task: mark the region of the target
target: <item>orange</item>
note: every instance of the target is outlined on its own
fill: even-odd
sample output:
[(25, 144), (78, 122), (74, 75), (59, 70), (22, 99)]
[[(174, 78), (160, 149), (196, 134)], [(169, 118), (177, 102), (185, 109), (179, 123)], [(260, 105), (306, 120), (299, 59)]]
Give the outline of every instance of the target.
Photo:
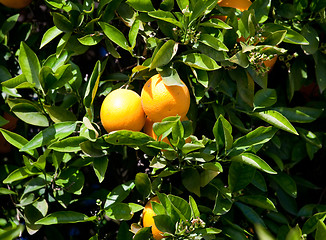
[(33, 1), (31, 0), (0, 0), (0, 4), (1, 3), (7, 7), (11, 8), (20, 9), (25, 7), (31, 3)]
[[(219, 0), (218, 3), (219, 6), (222, 7), (230, 7), (235, 8), (241, 11), (249, 10), (248, 9), (252, 3), (250, 0)], [(216, 18), (218, 18), (224, 21), (225, 21), (227, 17), (225, 16), (216, 16)]]
[[(12, 131), (16, 128), (18, 119), (12, 115), (6, 112), (4, 112), (3, 116), (6, 120), (10, 121), (9, 122), (1, 127), (1, 128), (6, 129)], [(6, 140), (0, 132), (0, 153), (7, 153), (11, 151), (11, 144), (8, 142)]]
[(119, 130), (125, 130), (140, 131), (143, 127), (145, 123), (145, 114), (142, 108), (140, 96), (135, 92), (131, 90), (125, 89), (118, 89), (109, 93), (105, 98), (101, 106), (100, 112), (100, 116), (103, 127), (109, 132)]
[(159, 231), (155, 225), (154, 218), (152, 217), (156, 216), (156, 215), (152, 208), (151, 202), (153, 201), (158, 203), (160, 202), (157, 196), (155, 197), (154, 197), (148, 201), (144, 208), (142, 216), (143, 223), (143, 227), (151, 227), (152, 233), (155, 240), (159, 240), (163, 238), (162, 233), (160, 230)]
[[(147, 116), (143, 130), (144, 134), (145, 133), (156, 140), (157, 138), (156, 134), (154, 133), (153, 126), (154, 122), (150, 119)], [(164, 142), (169, 144), (170, 145), (171, 145), (167, 137), (166, 137), (162, 140), (162, 136), (160, 136), (159, 139), (159, 141), (163, 141)], [(186, 142), (187, 143), (191, 142), (191, 139), (187, 137)], [(187, 116), (182, 119), (181, 120), (181, 121), (185, 121), (188, 120)]]
[(277, 60), (277, 56), (274, 56), (272, 59), (263, 61), (264, 65), (269, 68), (270, 71), (272, 68), (275, 64)]
[(155, 122), (159, 122), (163, 119), (169, 116), (174, 116), (178, 115), (183, 119), (186, 115), (190, 106), (190, 96), (189, 91), (186, 85), (182, 82), (183, 86), (179, 86), (175, 85), (171, 86), (167, 86), (163, 81), (160, 74), (156, 74), (147, 81), (143, 87), (141, 94), (141, 99), (143, 108), (145, 113), (151, 120)]

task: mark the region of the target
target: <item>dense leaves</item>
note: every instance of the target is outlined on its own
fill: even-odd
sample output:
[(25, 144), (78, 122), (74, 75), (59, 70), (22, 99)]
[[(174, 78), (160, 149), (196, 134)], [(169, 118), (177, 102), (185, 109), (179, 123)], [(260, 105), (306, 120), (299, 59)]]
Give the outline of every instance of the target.
[[(0, 200), (2, 204), (0, 215), (0, 239), (116, 239), (120, 240), (153, 239), (150, 227), (143, 227), (141, 214), (147, 201), (156, 195), (159, 202), (152, 202), (155, 224), (167, 239), (325, 239), (326, 233), (325, 219), (326, 215), (324, 175), (325, 163), (325, 126), (326, 50), (325, 3), (319, 0), (307, 1), (284, 1), (254, 0), (247, 10), (222, 6), (218, 0), (165, 0), (160, 2), (148, 0), (66, 0), (34, 1), (24, 9), (13, 9), (0, 5), (0, 80), (1, 84), (0, 113)], [(128, 88), (140, 93), (145, 81), (158, 72), (166, 85), (177, 86), (184, 82), (190, 91), (191, 105), (186, 120), (171, 116), (153, 124), (156, 140), (142, 132), (123, 130), (107, 133), (102, 126), (99, 113), (103, 97), (116, 88)]]

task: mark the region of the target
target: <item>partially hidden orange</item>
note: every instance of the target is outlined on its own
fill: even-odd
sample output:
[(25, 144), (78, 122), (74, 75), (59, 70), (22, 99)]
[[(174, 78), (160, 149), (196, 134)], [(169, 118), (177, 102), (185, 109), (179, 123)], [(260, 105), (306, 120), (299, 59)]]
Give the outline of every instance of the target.
[(151, 227), (152, 234), (155, 240), (160, 240), (163, 238), (162, 233), (156, 226), (153, 217), (156, 216), (155, 212), (153, 211), (151, 202), (160, 202), (157, 196), (156, 196), (152, 198), (146, 203), (146, 204), (143, 210), (142, 216), (143, 226), (144, 227)]
[[(241, 12), (247, 10), (251, 6), (252, 2), (249, 0), (219, 0), (218, 3), (219, 6), (222, 7), (228, 7), (235, 8), (241, 11)], [(224, 21), (225, 21), (227, 17), (222, 15), (220, 16), (215, 16), (218, 18)]]
[(149, 79), (142, 88), (141, 95), (142, 106), (146, 115), (154, 122), (160, 122), (165, 118), (171, 116), (175, 116), (179, 115), (182, 119), (185, 117), (189, 109), (190, 105), (190, 96), (189, 91), (186, 85), (182, 82), (183, 86), (175, 85), (169, 86), (165, 84), (160, 74), (156, 74)]
[[(147, 116), (143, 130), (144, 134), (145, 133), (156, 140), (157, 140), (157, 137), (153, 129), (153, 126), (154, 122), (150, 119)], [(161, 135), (158, 140), (169, 144), (170, 145), (171, 145), (167, 137), (163, 138), (163, 141)], [(182, 117), (181, 121), (185, 121), (188, 120), (187, 116), (183, 118)], [(187, 137), (186, 142), (187, 143), (191, 142), (191, 139)]]
[(100, 113), (100, 118), (103, 126), (107, 132), (110, 132), (118, 130), (125, 130), (140, 131), (143, 127), (145, 123), (145, 114), (142, 108), (140, 96), (134, 91), (127, 89), (116, 89), (108, 94), (105, 98), (101, 106)]
[[(4, 112), (3, 117), (4, 118), (9, 121), (9, 122), (1, 127), (2, 128), (7, 130), (12, 131), (16, 128), (18, 120), (16, 117), (6, 112)], [(7, 153), (11, 151), (11, 144), (5, 139), (1, 133), (0, 134), (0, 153)]]
[(25, 7), (29, 5), (32, 1), (33, 0), (0, 0), (0, 3), (7, 7), (16, 9), (20, 9)]

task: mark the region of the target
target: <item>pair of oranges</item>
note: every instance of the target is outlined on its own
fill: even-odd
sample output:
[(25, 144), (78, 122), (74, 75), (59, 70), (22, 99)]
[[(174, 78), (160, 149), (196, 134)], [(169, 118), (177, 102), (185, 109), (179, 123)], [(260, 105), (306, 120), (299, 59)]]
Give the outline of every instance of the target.
[(140, 131), (144, 128), (144, 132), (155, 139), (157, 138), (153, 130), (153, 123), (162, 121), (165, 118), (171, 116), (180, 116), (182, 120), (187, 120), (186, 115), (190, 106), (190, 95), (187, 86), (182, 82), (183, 86), (175, 85), (169, 86), (164, 83), (160, 74), (156, 74), (147, 81), (143, 87), (140, 96), (134, 91), (127, 89), (118, 89), (111, 92), (107, 95), (102, 104), (100, 112), (100, 116), (103, 127), (109, 132), (120, 130), (125, 130)]

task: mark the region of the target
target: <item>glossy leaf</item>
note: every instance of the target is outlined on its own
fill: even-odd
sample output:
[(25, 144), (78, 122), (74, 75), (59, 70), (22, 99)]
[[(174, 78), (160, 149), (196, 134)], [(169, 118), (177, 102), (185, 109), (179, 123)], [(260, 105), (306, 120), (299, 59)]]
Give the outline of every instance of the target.
[(272, 169), (265, 161), (256, 155), (251, 153), (243, 153), (239, 155), (232, 158), (231, 157), (231, 161), (234, 161), (246, 164), (253, 167), (270, 174), (277, 174), (277, 172)]
[(73, 30), (73, 26), (70, 20), (62, 14), (55, 12), (52, 13), (53, 19), (53, 21), (56, 27), (60, 30), (64, 32), (72, 32)]
[(252, 180), (254, 177), (256, 171), (253, 167), (243, 164), (236, 162), (232, 162), (229, 169), (228, 177), (228, 181), (229, 187), (232, 192), (236, 192), (244, 188), (249, 184), (250, 184)]
[(40, 68), (41, 68), (39, 60), (37, 56), (33, 51), (25, 42), (21, 42), (20, 46), (19, 59), (19, 63), (23, 73), (27, 81), (32, 84), (35, 84), (35, 87), (38, 88), (40, 87), (39, 76)]
[(61, 122), (63, 123), (58, 123), (51, 126), (41, 131), (35, 136), (26, 144), (19, 150), (22, 151), (26, 151), (38, 148), (49, 144), (51, 141), (56, 140), (60, 140), (68, 136), (74, 132), (76, 128), (76, 122)]
[(108, 157), (104, 156), (103, 157), (95, 158), (94, 157), (93, 164), (93, 168), (96, 175), (100, 183), (104, 180), (106, 171), (107, 169), (109, 160)]
[(216, 61), (206, 55), (197, 53), (189, 53), (191, 54), (183, 55), (181, 57), (181, 61), (185, 63), (187, 65), (191, 67), (197, 68), (202, 70), (211, 71), (215, 70), (220, 68), (220, 67), (216, 62)]
[(177, 51), (178, 47), (178, 44), (172, 40), (169, 40), (163, 44), (157, 52), (152, 60), (150, 67), (150, 69), (158, 68), (166, 65), (170, 62), (175, 55)]
[(45, 225), (62, 224), (74, 223), (81, 222), (85, 222), (92, 221), (96, 218), (94, 217), (89, 217), (84, 214), (78, 212), (70, 211), (59, 211), (50, 214), (43, 218), (37, 221), (35, 224)]
[(152, 188), (151, 186), (151, 182), (147, 174), (143, 173), (137, 173), (135, 179), (135, 181), (136, 187), (138, 191), (143, 197), (143, 199), (147, 198), (151, 192)]
[(182, 179), (182, 183), (187, 190), (194, 193), (198, 196), (200, 196), (200, 176), (197, 170), (193, 168), (186, 168), (182, 173), (181, 175)]
[(264, 196), (260, 195), (246, 195), (238, 197), (238, 200), (244, 203), (254, 206), (269, 210), (273, 211), (277, 211), (277, 210), (274, 204), (271, 200)]
[(277, 100), (277, 94), (275, 89), (262, 89), (258, 91), (257, 91), (254, 96), (254, 100), (253, 105), (254, 103), (254, 109), (262, 108), (266, 108), (271, 106), (275, 104)]
[(227, 150), (231, 148), (233, 143), (232, 128), (231, 124), (221, 115), (220, 115), (214, 125), (213, 129), (213, 133), (216, 140), (216, 145), (218, 150), (222, 149), (224, 146), (226, 150)]
[(302, 232), (298, 224), (295, 227), (291, 228), (286, 237), (286, 240), (298, 240), (302, 239)]
[(136, 10), (138, 11), (142, 11), (146, 12), (153, 11), (154, 9), (153, 5), (152, 4), (151, 0), (127, 0), (126, 2)]
[(107, 195), (104, 207), (107, 208), (113, 204), (121, 202), (128, 196), (131, 191), (135, 187), (135, 183), (132, 181), (130, 181), (123, 184), (117, 186)]
[(183, 27), (181, 23), (177, 20), (171, 12), (160, 10), (155, 10), (157, 11), (152, 11), (148, 13), (148, 15), (154, 18), (170, 23), (180, 28), (182, 28)]
[(54, 26), (50, 28), (44, 33), (44, 34), (41, 41), (40, 48), (42, 48), (49, 43), (55, 38), (60, 35), (63, 31), (62, 31), (55, 26)]
[(324, 66), (326, 63), (326, 56), (320, 52), (318, 50), (313, 56), (315, 64), (316, 77), (316, 81), (319, 87), (320, 92), (323, 92), (326, 88), (326, 69), (321, 66)]
[(113, 42), (122, 48), (128, 51), (131, 49), (125, 37), (120, 30), (119, 30), (114, 26), (104, 22), (99, 22), (99, 24), (103, 31), (106, 36)]
[(274, 176), (270, 176), (273, 180), (274, 181), (288, 194), (292, 197), (295, 198), (297, 197), (297, 187), (295, 182), (292, 177), (282, 172), (281, 172)]
[(224, 43), (211, 35), (207, 34), (201, 34), (200, 37), (199, 41), (214, 49), (218, 51), (226, 51), (230, 50), (224, 45)]
[(324, 222), (320, 220), (319, 219), (317, 226), (317, 228), (315, 238), (317, 240), (322, 240), (326, 238), (326, 226)]
[(269, 110), (265, 111), (252, 113), (252, 115), (257, 117), (278, 128), (291, 133), (298, 135), (297, 131), (296, 130), (286, 117), (285, 117), (280, 113), (274, 110)]
[(126, 130), (118, 130), (120, 131), (116, 131), (109, 134), (104, 138), (106, 142), (107, 142), (114, 145), (125, 145), (134, 146), (132, 145), (138, 146), (146, 144), (154, 140), (146, 134), (141, 132), (137, 132)]
[(76, 152), (80, 150), (81, 150), (80, 145), (82, 143), (86, 141), (87, 140), (85, 137), (79, 136), (73, 136), (75, 137), (70, 137), (50, 144), (48, 148), (60, 152)]
[(263, 220), (256, 211), (251, 208), (248, 206), (244, 204), (237, 202), (236, 201), (236, 205), (241, 211), (248, 220), (253, 224), (258, 224), (265, 227), (265, 224)]

